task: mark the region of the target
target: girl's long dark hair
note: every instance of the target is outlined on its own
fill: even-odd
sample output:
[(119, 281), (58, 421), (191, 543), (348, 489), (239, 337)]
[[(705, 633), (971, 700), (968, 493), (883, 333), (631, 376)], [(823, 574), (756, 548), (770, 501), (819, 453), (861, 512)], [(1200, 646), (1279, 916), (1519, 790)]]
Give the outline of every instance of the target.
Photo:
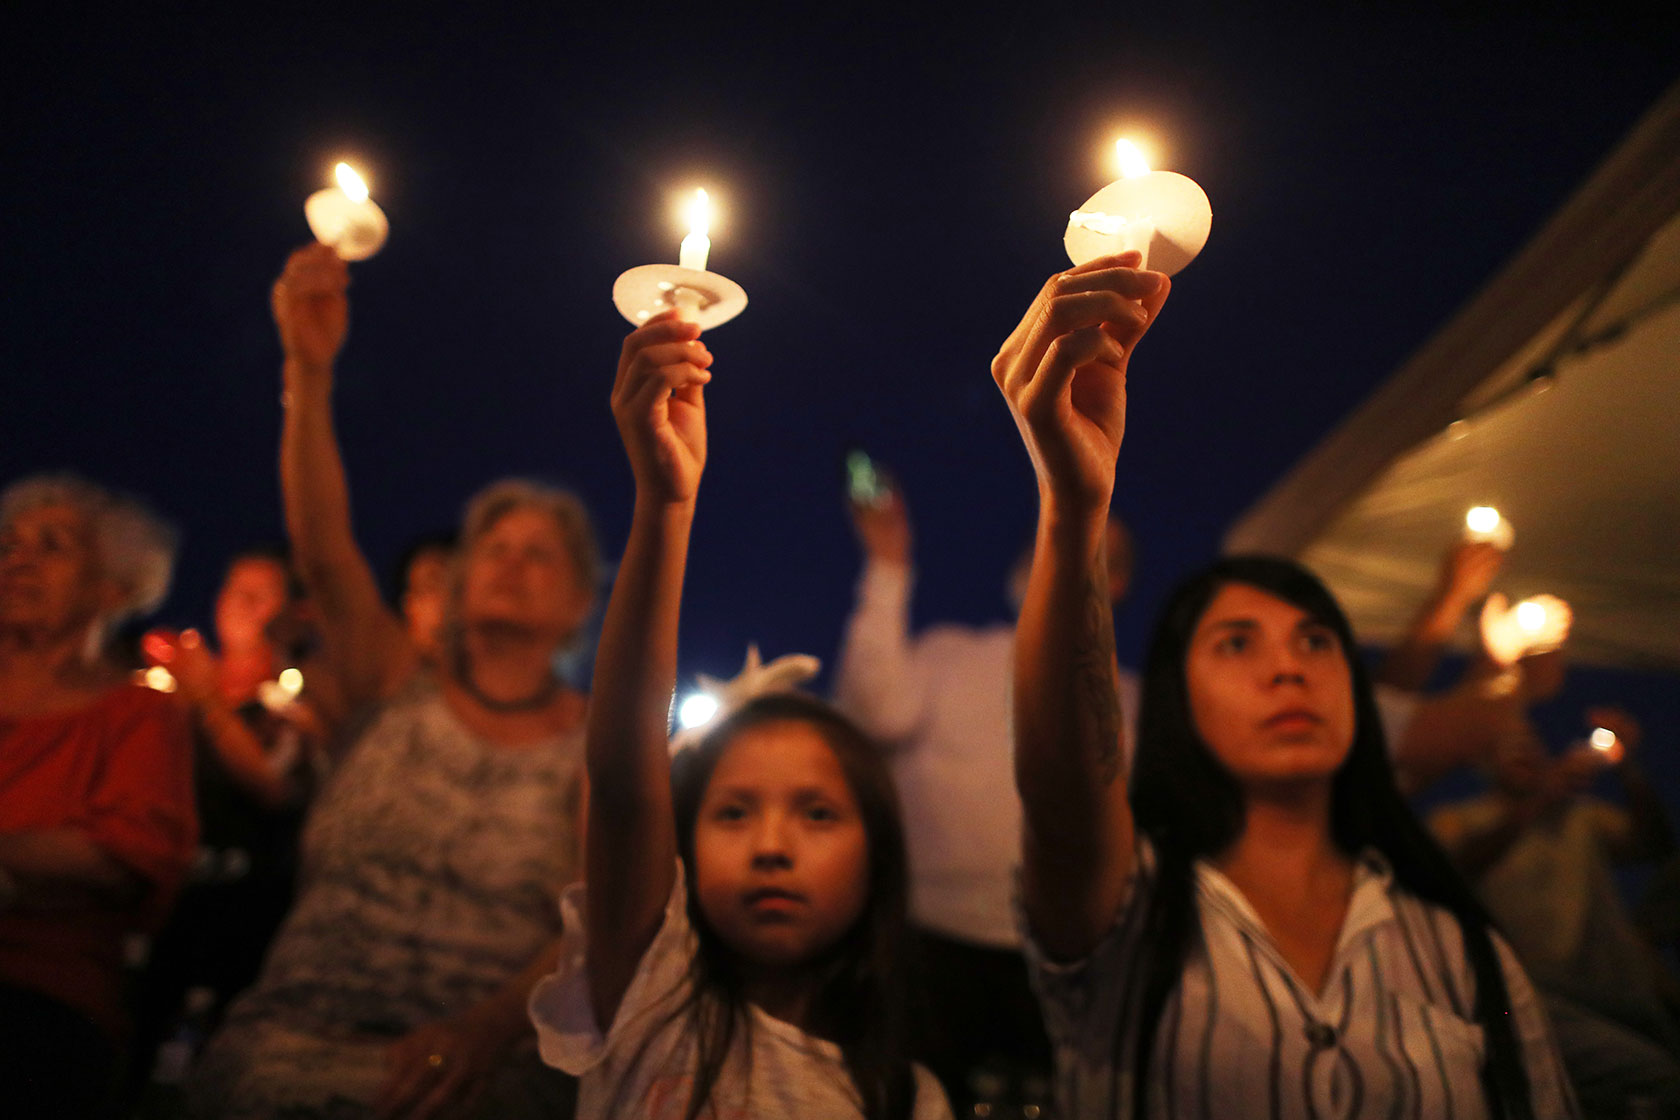
[(837, 1044), (868, 1120), (909, 1120), (917, 1093), (909, 1053), (908, 872), (903, 830), (896, 792), (879, 747), (851, 722), (823, 702), (804, 694), (782, 693), (755, 699), (725, 718), (694, 747), (673, 758), (672, 781), (679, 850), (687, 874), (689, 919), (699, 941), (690, 972), (691, 992), (678, 1014), (686, 1014), (697, 1042), (698, 1064), (686, 1120), (701, 1116), (718, 1081), (738, 1031), (750, 1036), (751, 1026), (741, 973), (733, 953), (713, 932), (699, 906), (696, 886), (695, 831), (700, 804), (717, 762), (735, 736), (747, 728), (780, 721), (796, 721), (813, 727), (835, 754), (859, 808), (868, 841), (868, 887), (864, 909), (855, 923), (813, 967), (812, 1033)]
[[(1396, 784), (1370, 683), (1357, 657), (1351, 628), (1336, 602), (1316, 577), (1297, 564), (1279, 558), (1249, 555), (1225, 558), (1177, 588), (1156, 626), (1145, 668), (1136, 757), (1128, 793), (1137, 830), (1148, 837), (1157, 855), (1157, 875), (1140, 944), (1153, 947), (1142, 962), (1135, 1050), (1126, 1064), (1117, 1053), (1116, 1065), (1134, 1071), (1132, 1114), (1144, 1117), (1156, 1026), (1181, 975), (1192, 941), (1200, 937), (1194, 891), (1193, 862), (1225, 851), (1239, 836), (1245, 815), (1241, 786), (1220, 764), (1195, 730), (1185, 673), (1186, 657), (1199, 620), (1220, 588), (1235, 583), (1251, 586), (1292, 604), (1335, 632), (1351, 670), (1357, 726), (1350, 754), (1332, 780), (1332, 834), (1340, 849), (1351, 855), (1373, 847), (1391, 863), (1396, 881), (1413, 895), (1444, 908), (1457, 919), (1476, 985), (1474, 1016), (1489, 1043), (1481, 1081), (1492, 1118), (1531, 1120), (1533, 1114), (1526, 1074), (1509, 1014), (1510, 1002), (1486, 910), (1406, 804)], [(1129, 1032), (1122, 1028), (1115, 1042), (1120, 1048)]]

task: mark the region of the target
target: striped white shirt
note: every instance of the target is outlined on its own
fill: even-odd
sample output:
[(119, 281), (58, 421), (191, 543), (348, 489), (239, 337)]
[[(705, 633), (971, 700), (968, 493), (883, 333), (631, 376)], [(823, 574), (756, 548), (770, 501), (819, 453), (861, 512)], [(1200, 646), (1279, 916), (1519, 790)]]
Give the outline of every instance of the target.
[[(1480, 1075), (1485, 1050), (1482, 1029), (1474, 1017), (1474, 981), (1456, 920), (1448, 911), (1413, 897), (1398, 885), (1380, 855), (1369, 851), (1360, 858), (1349, 905), (1323, 989), (1315, 993), (1295, 975), (1254, 910), (1231, 881), (1203, 860), (1194, 865), (1201, 932), (1157, 1026), (1147, 1104), (1150, 1120), (1222, 1120), (1233, 1117), (1267, 1117), (1271, 1120), (1480, 1120), (1487, 1115)], [(1130, 1070), (1143, 979), (1132, 976), (1139, 952), (1138, 928), (1154, 870), (1153, 849), (1140, 837), (1136, 879), (1113, 929), (1087, 959), (1066, 965), (1049, 961), (1027, 933), (1026, 951), (1057, 1058), (1058, 1094), (1064, 1120), (1129, 1118), (1133, 1100)], [(1509, 949), (1496, 937), (1536, 1116), (1542, 1120), (1579, 1115), (1534, 990)]]

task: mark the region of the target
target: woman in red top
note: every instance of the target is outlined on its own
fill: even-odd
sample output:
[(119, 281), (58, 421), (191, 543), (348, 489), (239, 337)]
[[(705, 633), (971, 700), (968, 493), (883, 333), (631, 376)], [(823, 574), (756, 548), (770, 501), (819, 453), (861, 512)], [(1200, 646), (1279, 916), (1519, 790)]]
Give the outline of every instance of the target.
[(196, 838), (190, 751), (184, 724), (167, 697), (131, 683), (99, 654), (110, 628), (125, 616), (155, 607), (167, 588), (173, 545), (172, 534), (142, 508), (72, 476), (24, 479), (0, 494), (0, 1097), (10, 1115), (97, 1116), (106, 1104), (125, 1027), (122, 999), (122, 940), (160, 919), (193, 855)]

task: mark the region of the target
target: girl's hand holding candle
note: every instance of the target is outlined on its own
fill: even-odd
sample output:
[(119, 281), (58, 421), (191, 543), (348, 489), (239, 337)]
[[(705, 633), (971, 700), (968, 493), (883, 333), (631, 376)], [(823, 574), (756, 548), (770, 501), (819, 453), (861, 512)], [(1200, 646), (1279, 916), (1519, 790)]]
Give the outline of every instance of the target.
[(613, 302), (622, 315), (635, 326), (641, 326), (665, 311), (676, 309), (681, 318), (698, 324), (703, 329), (718, 326), (740, 314), (748, 302), (744, 290), (735, 282), (707, 269), (710, 246), (709, 232), (713, 213), (710, 197), (704, 189), (698, 189), (684, 209), (688, 232), (681, 243), (678, 265), (652, 264), (631, 269), (617, 277), (613, 290)]

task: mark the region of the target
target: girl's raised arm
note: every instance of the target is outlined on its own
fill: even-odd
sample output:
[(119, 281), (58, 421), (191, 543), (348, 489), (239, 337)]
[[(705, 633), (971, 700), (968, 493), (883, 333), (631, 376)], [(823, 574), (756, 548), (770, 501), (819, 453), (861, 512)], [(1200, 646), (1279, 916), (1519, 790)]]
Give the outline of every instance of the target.
[(1122, 764), (1124, 747), (1103, 541), (1126, 417), (1126, 370), (1132, 350), (1154, 320), (1170, 289), (1166, 276), (1138, 270), (1138, 253), (1093, 261), (1049, 280), (993, 362), (993, 376), (1012, 410), (1038, 476), (1040, 513), (1028, 590), (1017, 625), (1014, 710), (1016, 779), (1023, 802), (1023, 905), (1035, 937), (1050, 955), (1065, 960), (1087, 956), (1111, 925), (1121, 903), (1134, 859), (1134, 835)]
[(698, 339), (699, 327), (668, 312), (634, 331), (625, 341), (612, 394), (612, 409), (636, 479), (636, 497), (631, 531), (607, 607), (594, 670), (586, 755), (590, 794), (586, 844), (588, 971), (592, 1004), (600, 1031), (607, 1032), (644, 952), (659, 929), (672, 886), (677, 849), (669, 780), (668, 732), (670, 705), (675, 685), (679, 612), (689, 536), (706, 450), (703, 386), (710, 380), (711, 355)]

